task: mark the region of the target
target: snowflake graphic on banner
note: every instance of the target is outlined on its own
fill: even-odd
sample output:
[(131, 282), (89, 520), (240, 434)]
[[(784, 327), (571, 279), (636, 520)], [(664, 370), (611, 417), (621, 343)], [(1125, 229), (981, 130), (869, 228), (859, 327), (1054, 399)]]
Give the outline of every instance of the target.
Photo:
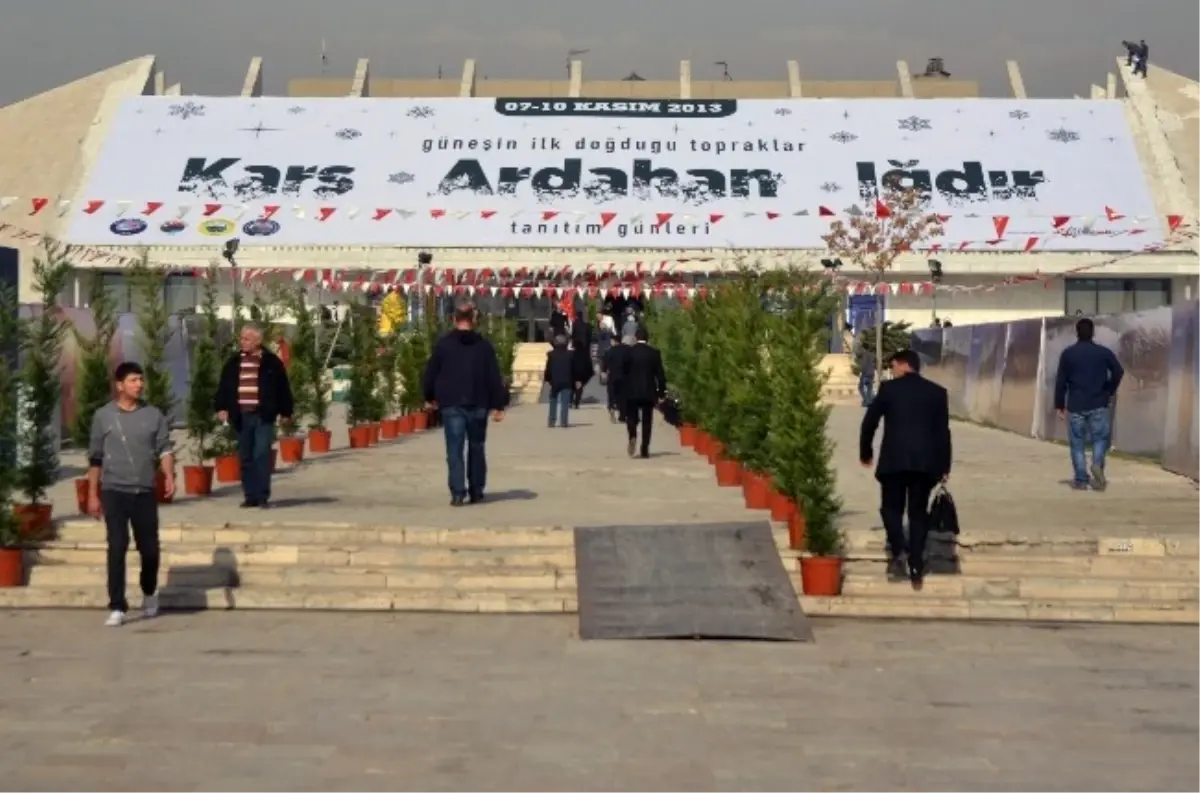
[(338, 139), (345, 140), (353, 140), (362, 136), (362, 134), (359, 130), (351, 128), (344, 128), (338, 130), (335, 134)]
[(780, 116), (787, 116), (792, 114), (793, 112), (790, 108), (780, 107), (774, 111), (775, 115)]
[(186, 121), (192, 117), (205, 115), (205, 106), (189, 100), (179, 104), (174, 104), (169, 107), (169, 115)]
[(827, 181), (820, 185), (821, 190), (827, 193), (834, 193), (840, 191), (842, 188), (840, 184), (832, 181)]
[(930, 120), (926, 119), (914, 115), (909, 117), (897, 120), (898, 128), (913, 132), (928, 130), (932, 129)]
[(1028, 119), (1030, 115), (1026, 110), (1016, 109), (1009, 112), (1009, 117), (1013, 119), (1020, 120)]
[(858, 139), (858, 136), (848, 131), (839, 131), (830, 135), (830, 139), (843, 144), (848, 144)]
[(1048, 138), (1053, 141), (1063, 143), (1070, 143), (1080, 141), (1080, 133), (1061, 127), (1056, 129), (1050, 130), (1047, 133)]
[(289, 108), (287, 112), (290, 114), (297, 115), (306, 112), (306, 108), (302, 106), (297, 105)]
[(403, 171), (398, 171), (389, 175), (388, 182), (392, 184), (401, 185), (407, 184), (413, 182), (415, 178), (413, 174)]
[(419, 119), (424, 119), (432, 117), (435, 115), (435, 109), (429, 106), (422, 105), (420, 106), (414, 106), (407, 111), (406, 115), (412, 118)]

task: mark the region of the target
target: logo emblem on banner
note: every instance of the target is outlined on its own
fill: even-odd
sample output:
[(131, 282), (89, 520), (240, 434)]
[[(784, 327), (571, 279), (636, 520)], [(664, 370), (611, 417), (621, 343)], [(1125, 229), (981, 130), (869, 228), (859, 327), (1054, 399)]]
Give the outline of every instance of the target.
[(146, 222), (138, 218), (127, 218), (115, 221), (110, 226), (110, 231), (114, 234), (122, 236), (131, 236), (139, 234), (145, 231), (148, 227)]
[(175, 219), (164, 222), (160, 227), (160, 231), (163, 233), (172, 235), (177, 234), (185, 230), (186, 224), (181, 220)]
[(270, 236), (276, 234), (280, 229), (280, 224), (276, 221), (268, 219), (257, 219), (245, 223), (242, 228), (243, 233), (249, 236)]
[(199, 228), (200, 233), (209, 236), (224, 236), (230, 234), (235, 230), (236, 226), (234, 222), (230, 220), (222, 218), (205, 219), (200, 223)]

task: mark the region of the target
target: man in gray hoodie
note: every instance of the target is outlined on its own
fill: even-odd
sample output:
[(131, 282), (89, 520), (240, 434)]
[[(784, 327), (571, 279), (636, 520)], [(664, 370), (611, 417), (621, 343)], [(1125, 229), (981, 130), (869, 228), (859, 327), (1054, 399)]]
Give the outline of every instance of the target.
[(141, 402), (145, 374), (138, 364), (125, 361), (115, 369), (116, 399), (96, 411), (93, 419), (89, 448), (89, 484), (88, 513), (99, 519), (103, 514), (107, 536), (107, 583), (110, 613), (105, 625), (116, 628), (124, 623), (128, 609), (126, 594), (126, 566), (130, 529), (141, 560), (140, 584), (144, 596), (143, 613), (147, 619), (158, 613), (157, 579), (160, 560), (156, 476), (160, 466), (165, 479), (165, 493), (168, 498), (175, 493), (174, 462), (167, 419), (158, 409)]

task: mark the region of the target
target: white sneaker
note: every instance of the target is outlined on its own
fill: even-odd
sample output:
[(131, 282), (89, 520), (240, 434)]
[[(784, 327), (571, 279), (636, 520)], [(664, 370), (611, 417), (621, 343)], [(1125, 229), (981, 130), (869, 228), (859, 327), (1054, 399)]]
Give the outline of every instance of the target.
[(147, 619), (151, 619), (157, 616), (159, 612), (159, 599), (157, 594), (144, 596), (143, 605), (143, 617)]
[(126, 616), (125, 612), (119, 611), (111, 611), (105, 622), (105, 627), (119, 627), (124, 624)]

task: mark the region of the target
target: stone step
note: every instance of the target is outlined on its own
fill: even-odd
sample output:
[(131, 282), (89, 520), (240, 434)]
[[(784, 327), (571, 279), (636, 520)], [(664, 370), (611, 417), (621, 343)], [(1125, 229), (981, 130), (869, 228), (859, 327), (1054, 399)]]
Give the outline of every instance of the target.
[[(926, 577), (921, 595), (940, 598), (976, 600), (1093, 601), (1120, 603), (1131, 601), (1146, 601), (1178, 603), (1196, 603), (1200, 598), (1200, 587), (1196, 582), (1106, 579), (1055, 577), (1014, 577), (1004, 578), (969, 575), (945, 576), (935, 575)], [(842, 591), (843, 597), (869, 596), (891, 599), (912, 591), (907, 582), (890, 582), (883, 576), (852, 574), (845, 577)], [(798, 574), (793, 582), (799, 586)]]
[[(1006, 556), (998, 554), (966, 553), (955, 559), (933, 557), (929, 561), (930, 572), (999, 578), (1015, 578), (1028, 577), (1051, 578), (1064, 577), (1073, 579), (1090, 578), (1197, 582), (1200, 578), (1200, 559), (1184, 557), (1106, 556), (1075, 556), (1067, 555), (1039, 556), (1031, 554)], [(885, 574), (886, 555), (881, 553), (847, 557), (845, 568), (848, 574), (862, 573), (881, 577)]]
[[(307, 589), (388, 590), (414, 589), (422, 590), (492, 591), (496, 590), (563, 591), (574, 595), (576, 588), (575, 572), (546, 567), (465, 567), (443, 566), (375, 568), (335, 567), (249, 566), (235, 570), (225, 566), (197, 565), (164, 569), (161, 575), (165, 588), (218, 588), (233, 587), (248, 589), (297, 588)], [(102, 587), (106, 578), (104, 565), (37, 565), (28, 570), (29, 588), (73, 588)], [(131, 587), (138, 568), (135, 562), (130, 568)]]
[[(464, 591), (441, 589), (360, 589), (299, 587), (277, 588), (234, 588), (164, 587), (160, 593), (160, 605), (165, 610), (237, 609), (328, 610), (523, 613), (561, 613), (578, 611), (574, 591), (516, 589), (483, 591)], [(0, 608), (80, 608), (103, 609), (108, 605), (103, 585), (88, 587), (28, 587), (0, 588)], [(137, 608), (142, 598), (135, 585), (129, 587), (128, 596), (131, 606)]]
[(1176, 603), (1161, 601), (1082, 601), (1044, 600), (1023, 598), (973, 599), (931, 596), (927, 592), (915, 593), (909, 590), (907, 594), (880, 596), (801, 597), (806, 614), (817, 616), (913, 619), (988, 620), (1056, 622), (1112, 622), (1158, 624), (1200, 624), (1200, 610), (1196, 602)]
[[(1092, 538), (1075, 536), (1046, 536), (1026, 535), (1019, 531), (974, 530), (953, 538), (942, 535), (930, 535), (929, 552), (934, 555), (964, 557), (968, 555), (1090, 556), (1135, 557), (1183, 557), (1194, 558), (1200, 555), (1200, 537), (1178, 535), (1161, 537), (1141, 536)], [(847, 557), (884, 553), (886, 539), (882, 529), (852, 527), (844, 531)], [(798, 553), (788, 550), (789, 556)]]

